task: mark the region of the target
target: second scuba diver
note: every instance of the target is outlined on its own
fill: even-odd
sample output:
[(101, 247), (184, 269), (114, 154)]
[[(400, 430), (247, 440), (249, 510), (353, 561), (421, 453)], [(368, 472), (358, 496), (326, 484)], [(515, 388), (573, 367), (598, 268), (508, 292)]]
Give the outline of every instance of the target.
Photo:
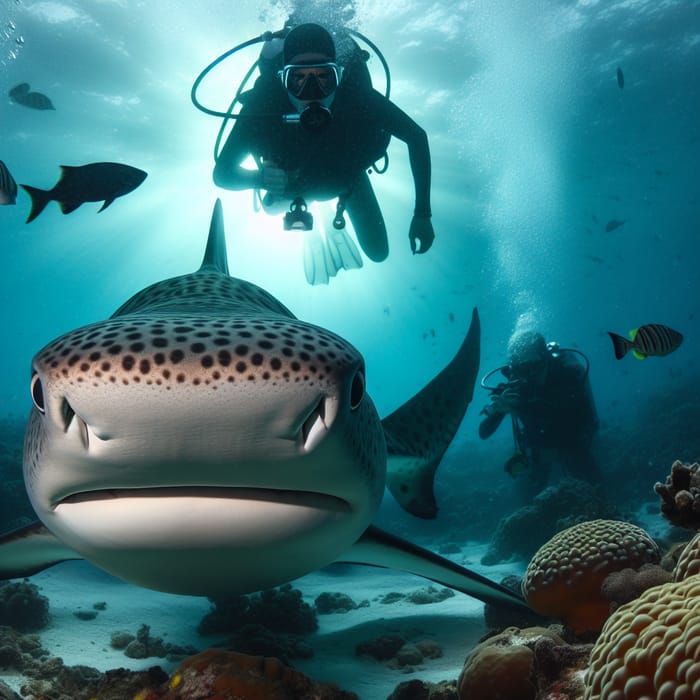
[[(513, 335), (508, 346), (509, 361), (508, 365), (489, 371), (480, 384), (491, 392), (491, 402), (480, 413), (485, 416), (479, 426), (479, 436), (485, 440), (493, 434), (507, 415), (511, 416), (514, 441), (514, 454), (505, 464), (506, 471), (513, 477), (523, 476), (526, 480), (527, 490), (535, 494), (548, 483), (551, 458), (558, 459), (566, 472), (572, 477), (592, 482), (600, 482), (601, 476), (592, 451), (593, 439), (598, 427), (598, 419), (589, 379), (588, 359), (577, 350), (560, 348), (556, 343), (547, 343), (541, 333), (525, 331)], [(490, 377), (499, 372), (507, 379), (495, 385), (486, 384)]]

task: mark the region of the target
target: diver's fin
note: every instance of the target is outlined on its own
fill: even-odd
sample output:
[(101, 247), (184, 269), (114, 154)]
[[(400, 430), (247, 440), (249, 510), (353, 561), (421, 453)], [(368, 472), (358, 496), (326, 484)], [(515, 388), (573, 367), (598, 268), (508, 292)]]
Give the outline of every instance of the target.
[(350, 549), (342, 555), (338, 562), (369, 565), (400, 570), (414, 574), (469, 595), (486, 603), (522, 610), (530, 610), (524, 600), (504, 587), (476, 573), (432, 552), (371, 525)]
[(29, 215), (25, 223), (29, 223), (35, 219), (36, 219), (46, 206), (52, 199), (51, 192), (30, 186), (22, 183), (21, 186), (29, 195), (31, 199), (31, 207)]
[(333, 259), (330, 254), (323, 238), (318, 231), (312, 230), (304, 233), (303, 253), (304, 267), (305, 275), (308, 283), (313, 285), (324, 284), (328, 284), (330, 278), (336, 275), (338, 270)]
[(326, 242), (328, 250), (336, 268), (349, 270), (354, 269), (360, 269), (363, 265), (362, 257), (357, 247), (348, 234), (344, 229), (337, 229), (333, 228), (330, 232), (326, 233)]
[(30, 576), (42, 570), (66, 560), (82, 558), (79, 554), (62, 543), (41, 523), (37, 522), (28, 526), (20, 528), (0, 536), (0, 580)]
[(474, 308), (468, 333), (454, 358), (434, 379), (417, 394), (382, 421), (386, 438), (388, 453), (387, 486), (400, 505), (407, 511), (416, 516), (426, 518), (434, 518), (438, 512), (433, 490), (434, 474), (444, 453), (452, 440), (461, 422), (472, 397), (480, 360), (480, 323), (477, 309)]

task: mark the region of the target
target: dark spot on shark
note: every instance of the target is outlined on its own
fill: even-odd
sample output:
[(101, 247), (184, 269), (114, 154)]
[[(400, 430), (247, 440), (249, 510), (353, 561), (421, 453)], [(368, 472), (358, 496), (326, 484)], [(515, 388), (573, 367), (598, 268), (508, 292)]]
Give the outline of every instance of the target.
[(145, 375), (149, 373), (151, 369), (151, 365), (150, 361), (146, 359), (142, 359), (139, 364), (139, 369), (141, 373)]
[(204, 352), (206, 349), (206, 345), (200, 342), (196, 342), (198, 343), (193, 343), (190, 348), (193, 353), (197, 353), (198, 354)]
[(241, 374), (245, 372), (247, 369), (247, 365), (246, 363), (242, 361), (238, 361), (235, 366), (237, 372), (241, 373)]
[(181, 362), (184, 358), (184, 351), (177, 349), (170, 352), (170, 361), (174, 364)]
[(146, 345), (142, 342), (135, 342), (137, 343), (132, 343), (130, 346), (130, 350), (133, 352), (138, 353), (143, 351)]
[(231, 353), (226, 350), (220, 350), (217, 356), (220, 364), (225, 367), (230, 365), (232, 358)]
[(212, 356), (210, 355), (204, 355), (201, 359), (201, 363), (204, 368), (211, 368), (214, 364), (214, 360)]
[(129, 371), (134, 368), (135, 362), (135, 358), (131, 355), (127, 355), (122, 358), (122, 366), (124, 370)]
[(239, 345), (237, 345), (234, 350), (237, 355), (242, 356), (242, 357), (247, 355), (249, 350), (248, 346), (243, 344)]

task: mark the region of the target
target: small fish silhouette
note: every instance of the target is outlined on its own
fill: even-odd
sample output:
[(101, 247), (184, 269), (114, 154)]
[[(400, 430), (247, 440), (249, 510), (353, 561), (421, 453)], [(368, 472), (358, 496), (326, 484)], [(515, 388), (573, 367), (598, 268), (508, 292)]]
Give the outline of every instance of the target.
[(617, 83), (620, 90), (624, 89), (624, 82), (625, 84), (624, 75), (622, 69), (619, 67), (617, 67), (616, 75), (617, 77)]
[(42, 93), (30, 91), (30, 85), (27, 83), (21, 83), (12, 88), (8, 93), (9, 97), (16, 103), (32, 109), (41, 110), (56, 110), (49, 98)]
[(44, 209), (49, 202), (53, 200), (58, 202), (63, 213), (68, 214), (86, 202), (105, 200), (99, 211), (106, 209), (116, 198), (129, 193), (138, 187), (146, 178), (147, 173), (131, 166), (117, 163), (93, 163), (82, 166), (61, 166), (61, 176), (55, 186), (50, 190), (43, 190), (25, 184), (21, 185), (31, 197), (32, 207), (26, 223), (33, 221)]
[(626, 220), (622, 220), (610, 219), (605, 226), (605, 232), (610, 232), (622, 226), (626, 223)]

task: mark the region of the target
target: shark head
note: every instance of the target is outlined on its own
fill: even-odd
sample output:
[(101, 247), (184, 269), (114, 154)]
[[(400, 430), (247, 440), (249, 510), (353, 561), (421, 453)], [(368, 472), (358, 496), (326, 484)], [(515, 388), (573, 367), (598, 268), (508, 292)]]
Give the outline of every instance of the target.
[(220, 202), (216, 204), (203, 263), (197, 272), (154, 284), (133, 296), (109, 319), (68, 332), (39, 351), (32, 361), (31, 391), (34, 404), (25, 436), (24, 473), (28, 495), (40, 519), (57, 538), (99, 567), (136, 584), (168, 592), (207, 595), (219, 592), (241, 593), (278, 585), (333, 561), (366, 530), (381, 501), (386, 477), (387, 450), (382, 425), (366, 389), (363, 357), (351, 344), (329, 331), (301, 321), (265, 290), (228, 274)]

